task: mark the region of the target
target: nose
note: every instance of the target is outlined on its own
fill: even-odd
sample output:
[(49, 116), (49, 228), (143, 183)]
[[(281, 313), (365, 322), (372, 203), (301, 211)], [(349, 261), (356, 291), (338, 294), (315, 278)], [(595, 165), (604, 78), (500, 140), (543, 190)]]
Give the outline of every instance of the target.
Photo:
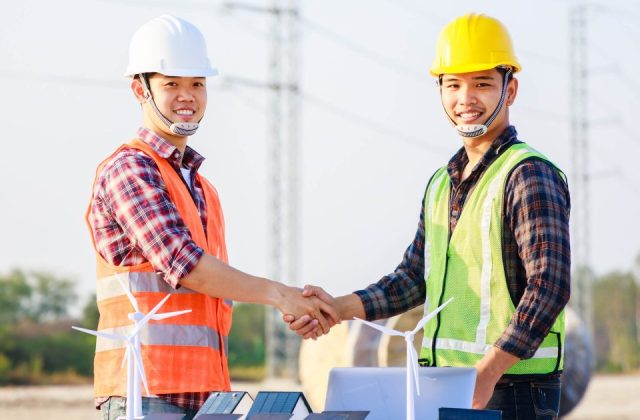
[(458, 101), (459, 105), (468, 105), (477, 104), (477, 99), (474, 90), (464, 83), (459, 89), (458, 94), (459, 92)]
[(178, 100), (181, 101), (190, 102), (195, 100), (195, 96), (191, 89), (188, 87), (186, 87), (181, 89), (178, 96)]

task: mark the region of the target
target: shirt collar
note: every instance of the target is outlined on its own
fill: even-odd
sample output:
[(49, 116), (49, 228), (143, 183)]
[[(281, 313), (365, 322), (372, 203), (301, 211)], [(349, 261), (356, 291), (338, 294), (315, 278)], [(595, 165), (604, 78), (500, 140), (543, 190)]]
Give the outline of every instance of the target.
[[(151, 130), (144, 127), (140, 127), (136, 136), (147, 144), (161, 157), (171, 162), (173, 166), (177, 167), (180, 157), (180, 151), (168, 141)], [(191, 170), (198, 170), (205, 158), (189, 146), (187, 145), (185, 149), (183, 160), (181, 165)]]
[[(508, 148), (512, 144), (518, 141), (516, 128), (510, 125), (492, 142), (489, 148), (485, 153), (474, 169), (473, 167), (473, 172), (479, 171), (484, 172), (484, 169), (490, 165), (500, 153)], [(468, 162), (468, 157), (463, 146), (450, 160), (447, 166), (448, 173), (453, 185), (458, 185), (461, 181), (463, 171)]]

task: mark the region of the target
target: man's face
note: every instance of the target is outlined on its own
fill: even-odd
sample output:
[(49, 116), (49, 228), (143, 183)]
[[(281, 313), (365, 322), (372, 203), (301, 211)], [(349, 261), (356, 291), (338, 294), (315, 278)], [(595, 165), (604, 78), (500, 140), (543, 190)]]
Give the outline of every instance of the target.
[(206, 109), (207, 99), (206, 78), (202, 77), (171, 77), (157, 73), (152, 75), (149, 79), (150, 88), (156, 105), (162, 114), (172, 122), (197, 122), (201, 120)]
[[(441, 95), (444, 108), (456, 125), (467, 124), (485, 124), (498, 105), (501, 94), (503, 79), (503, 75), (496, 69), (458, 74), (446, 74), (442, 76)], [(504, 106), (484, 136), (493, 138), (509, 124), (507, 107), (513, 103), (517, 90), (517, 81), (513, 78), (509, 83)]]

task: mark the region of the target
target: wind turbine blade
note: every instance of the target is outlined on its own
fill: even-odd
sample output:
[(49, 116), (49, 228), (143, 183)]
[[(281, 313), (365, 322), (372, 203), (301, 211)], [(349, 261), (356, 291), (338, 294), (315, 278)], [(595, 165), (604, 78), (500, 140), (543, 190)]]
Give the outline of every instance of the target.
[(376, 324), (372, 322), (366, 321), (356, 317), (353, 318), (360, 321), (364, 324), (380, 331), (387, 334), (397, 336), (404, 336), (404, 334), (398, 331)]
[(424, 327), (425, 324), (435, 316), (454, 299), (453, 298), (452, 296), (451, 298), (437, 308), (435, 310), (428, 314), (420, 320), (415, 328), (412, 332), (414, 334)]
[(136, 360), (135, 361), (136, 369), (138, 370), (148, 397), (150, 394), (146, 377), (143, 364), (140, 353), (138, 352), (134, 346), (130, 343), (131, 348)]
[(127, 337), (121, 335), (102, 332), (100, 331), (96, 331), (78, 327), (72, 326), (72, 329), (96, 336), (101, 337), (102, 337), (114, 340), (127, 340)]
[(153, 309), (138, 322), (128, 337), (133, 337), (138, 334), (142, 327), (144, 327), (160, 308), (167, 300), (171, 295), (167, 293), (167, 296), (160, 301)]
[(137, 301), (131, 292), (129, 288), (119, 276), (118, 280), (122, 288), (127, 296), (133, 307), (136, 312), (140, 312)]
[[(421, 395), (420, 394), (419, 371), (418, 373), (419, 366), (417, 353), (415, 349), (412, 342), (407, 342), (408, 349), (409, 349), (408, 353), (410, 358), (411, 368), (412, 372), (414, 376), (414, 384), (416, 391), (417, 395)], [(406, 367), (409, 368), (409, 366)], [(406, 373), (409, 374), (409, 372)]]
[(192, 312), (192, 311), (193, 310), (189, 309), (188, 310), (184, 310), (157, 314), (152, 317), (153, 320), (159, 320), (168, 318)]
[(129, 352), (125, 351), (121, 364), (121, 369), (123, 368), (125, 364), (128, 359), (128, 353)]

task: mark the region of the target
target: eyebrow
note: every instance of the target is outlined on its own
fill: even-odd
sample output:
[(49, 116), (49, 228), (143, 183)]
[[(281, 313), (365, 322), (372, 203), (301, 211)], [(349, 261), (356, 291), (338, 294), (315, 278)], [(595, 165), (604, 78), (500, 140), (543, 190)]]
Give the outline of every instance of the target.
[[(496, 79), (492, 76), (486, 75), (488, 76), (477, 76), (472, 78), (472, 80), (494, 80)], [(455, 76), (445, 76), (443, 80), (445, 82), (457, 81), (462, 80), (462, 79), (454, 77)]]

